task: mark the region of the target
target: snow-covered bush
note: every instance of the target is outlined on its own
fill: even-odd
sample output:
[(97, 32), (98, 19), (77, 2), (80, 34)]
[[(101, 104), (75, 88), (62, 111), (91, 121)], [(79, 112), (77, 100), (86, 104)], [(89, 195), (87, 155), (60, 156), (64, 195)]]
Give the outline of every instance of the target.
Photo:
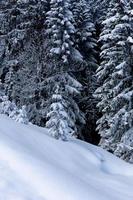
[(27, 115), (26, 108), (24, 105), (21, 109), (18, 109), (15, 103), (10, 101), (7, 96), (1, 93), (0, 96), (0, 114), (4, 114), (8, 116), (14, 120), (20, 123), (26, 124), (30, 123), (29, 122)]

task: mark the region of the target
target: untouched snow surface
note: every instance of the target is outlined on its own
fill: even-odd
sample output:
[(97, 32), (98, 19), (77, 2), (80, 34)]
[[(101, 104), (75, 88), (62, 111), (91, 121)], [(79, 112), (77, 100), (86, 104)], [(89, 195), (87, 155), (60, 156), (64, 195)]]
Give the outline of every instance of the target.
[(40, 128), (32, 125), (28, 126), (16, 123), (5, 116), (1, 114), (0, 119), (0, 200), (133, 200), (133, 166), (128, 164), (112, 155), (106, 152), (100, 148), (75, 139), (67, 142), (58, 141), (48, 136), (46, 129)]

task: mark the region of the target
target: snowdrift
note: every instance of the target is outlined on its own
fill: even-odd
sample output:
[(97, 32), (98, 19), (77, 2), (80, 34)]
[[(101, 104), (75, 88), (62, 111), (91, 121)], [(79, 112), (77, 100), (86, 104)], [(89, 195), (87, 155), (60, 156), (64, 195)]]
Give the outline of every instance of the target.
[(0, 119), (0, 200), (133, 200), (133, 166), (122, 161), (111, 154), (105, 151), (100, 148), (75, 139), (68, 142), (64, 142), (56, 140), (48, 136), (46, 129), (31, 125), (23, 125), (15, 122), (1, 114)]

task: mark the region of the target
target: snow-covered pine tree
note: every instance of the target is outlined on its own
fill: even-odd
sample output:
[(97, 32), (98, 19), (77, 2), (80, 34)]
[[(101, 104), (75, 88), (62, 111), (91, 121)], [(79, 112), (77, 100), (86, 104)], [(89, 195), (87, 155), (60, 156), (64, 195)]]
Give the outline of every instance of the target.
[(18, 109), (18, 108), (14, 102), (10, 101), (6, 95), (4, 93), (3, 87), (1, 81), (0, 83), (0, 114), (4, 114), (6, 115), (17, 122), (25, 124), (28, 124), (29, 122), (26, 109), (26, 106), (23, 106), (22, 109)]
[(26, 106), (22, 106), (22, 108), (18, 110), (18, 113), (16, 117), (15, 121), (23, 124), (29, 124), (28, 116), (27, 115)]
[(57, 139), (61, 139), (65, 141), (69, 139), (68, 138), (73, 136), (76, 130), (74, 130), (75, 128), (75, 123), (68, 112), (68, 107), (67, 103), (69, 103), (64, 99), (63, 98), (60, 91), (58, 90), (60, 89), (58, 85), (57, 85), (55, 89), (55, 94), (52, 95), (51, 101), (52, 101), (47, 114), (48, 122), (47, 120), (46, 126), (48, 129), (50, 133), (50, 135)]
[(113, 40), (112, 42), (110, 39), (112, 35), (111, 36), (111, 31), (112, 31), (115, 25), (117, 18), (117, 17), (114, 6), (111, 0), (110, 5), (107, 14), (107, 20), (103, 21), (103, 27), (104, 25), (102, 32), (100, 36), (100, 42), (102, 43), (101, 52), (101, 63), (97, 71), (97, 75), (100, 87), (96, 90), (96, 96), (101, 100), (98, 104), (99, 111), (104, 114), (103, 115), (102, 118), (97, 121), (98, 125), (97, 130), (99, 130), (99, 134), (101, 135), (101, 144), (102, 142), (103, 146), (107, 146), (105, 144), (106, 138), (108, 138), (107, 133), (106, 134), (108, 127), (109, 113), (105, 112), (104, 109), (106, 107), (110, 104), (110, 100), (108, 97), (109, 88), (106, 86), (105, 88), (105, 85), (111, 73), (113, 72), (114, 68), (112, 61), (110, 61), (110, 57), (106, 52), (111, 50)]
[[(79, 65), (83, 62), (82, 57), (80, 53), (76, 48), (75, 43), (75, 30), (74, 23), (73, 14), (70, 9), (71, 5), (71, 1), (67, 0), (50, 0), (50, 9), (47, 13), (46, 24), (47, 28), (46, 31), (46, 35), (48, 39), (49, 47), (48, 46), (49, 52), (47, 50), (46, 57), (52, 58), (52, 62), (48, 61), (49, 64), (46, 66), (47, 70), (46, 74), (47, 78), (43, 82), (44, 87), (47, 92), (46, 106), (44, 110), (46, 110), (46, 114), (48, 118), (46, 120), (46, 125), (56, 138), (61, 138), (59, 139), (67, 140), (70, 136), (75, 135), (75, 136), (79, 134), (79, 130), (80, 125), (84, 123), (84, 118), (82, 113), (79, 109), (77, 103), (77, 98), (79, 98), (81, 88), (81, 84), (76, 80), (73, 74), (77, 72)], [(58, 126), (56, 126), (55, 121), (58, 122)], [(55, 96), (58, 97), (60, 98), (55, 98)], [(52, 106), (56, 104), (56, 106)], [(55, 94), (58, 93), (58, 95)]]
[(81, 61), (82, 61), (82, 57), (78, 50), (75, 48), (74, 43), (74, 37), (75, 31), (73, 15), (70, 9), (70, 0), (51, 0), (50, 3), (50, 11), (47, 12), (47, 18), (46, 22), (47, 26), (47, 35), (49, 35), (51, 39), (52, 46), (50, 50), (51, 55), (56, 55), (56, 58), (58, 55), (58, 58), (63, 60), (64, 63), (67, 63), (69, 58), (77, 59)]
[(51, 89), (48, 101), (49, 107), (48, 105), (47, 112), (47, 118), (46, 127), (49, 129), (50, 135), (54, 136), (57, 139), (67, 140), (71, 137), (77, 137), (79, 134), (80, 126), (85, 123), (84, 116), (82, 112), (80, 111), (78, 106), (76, 102), (75, 103), (75, 98), (80, 95), (80, 92), (82, 88), (82, 85), (68, 74), (69, 73), (59, 73), (51, 77), (46, 80), (48, 84), (48, 87), (51, 87)]
[(43, 102), (43, 97), (40, 97), (40, 95), (42, 88), (39, 87), (39, 80), (42, 79), (42, 74), (39, 72), (42, 71), (45, 73), (45, 69), (42, 69), (43, 64), (44, 56), (42, 55), (44, 51), (43, 45), (44, 43), (41, 38), (43, 34), (45, 15), (48, 8), (48, 2), (44, 0), (39, 0), (35, 1), (33, 0), (27, 1), (29, 0), (9, 1), (7, 0), (6, 3), (4, 1), (1, 10), (3, 18), (1, 29), (3, 34), (0, 41), (1, 53), (1, 64), (0, 75), (2, 82), (5, 87), (6, 93), (10, 99), (15, 101), (19, 107), (26, 104), (28, 107), (28, 115), (31, 121), (39, 125), (40, 125), (41, 117), (40, 112), (41, 106), (41, 99)]
[(84, 56), (84, 60), (87, 60), (87, 63), (91, 69), (92, 66), (93, 70), (96, 70), (97, 66), (96, 56), (97, 54), (96, 49), (97, 43), (96, 36), (96, 32), (95, 25), (93, 21), (92, 11), (89, 4), (85, 1), (87, 0), (80, 0), (73, 3), (73, 6), (74, 4), (72, 11), (73, 11), (74, 21), (75, 21), (76, 39), (75, 37), (77, 47), (80, 51), (83, 56)]
[(88, 0), (88, 2), (90, 6), (93, 11), (93, 18), (95, 22), (101, 26), (102, 21), (105, 20), (107, 12), (107, 10), (109, 6), (110, 0), (101, 0), (103, 1), (99, 0)]
[(12, 92), (14, 92), (13, 87), (15, 83), (16, 72), (17, 72), (19, 64), (18, 58), (17, 58), (20, 51), (21, 50), (23, 49), (23, 41), (25, 37), (25, 30), (22, 26), (25, 14), (24, 9), (20, 9), (18, 2), (14, 1), (6, 1), (5, 6), (2, 10), (2, 14), (3, 12), (6, 20), (6, 25), (5, 23), (6, 28), (3, 29), (7, 31), (6, 32), (4, 35), (5, 43), (5, 49), (3, 58), (1, 60), (1, 72), (0, 74), (3, 84), (5, 84), (5, 87), (7, 95), (11, 97), (9, 98), (12, 98)]
[(107, 19), (103, 23), (104, 27), (101, 35), (100, 40), (103, 44), (102, 48), (101, 57), (102, 62), (97, 72), (97, 76), (102, 86), (96, 90), (96, 95), (101, 100), (98, 104), (99, 109), (103, 114), (102, 118), (98, 121), (98, 125), (97, 129), (98, 129), (101, 136), (101, 141), (100, 145), (105, 148), (113, 152), (118, 151), (117, 147), (125, 133), (131, 128), (132, 124), (132, 120), (128, 120), (132, 115), (132, 108), (131, 104), (132, 100), (132, 66), (131, 62), (132, 58), (132, 54), (131, 52), (132, 46), (129, 41), (130, 34), (132, 33), (132, 28), (131, 21), (132, 17), (128, 13), (128, 9), (124, 1), (119, 0), (111, 1), (109, 10), (107, 15)]
[[(124, 159), (132, 163), (133, 163), (133, 146), (132, 142), (133, 130), (132, 131), (133, 123), (133, 14), (132, 10), (133, 6), (130, 1), (128, 5), (127, 3), (125, 15), (123, 18), (126, 22), (128, 24), (127, 29), (128, 32), (124, 47), (123, 46), (125, 58), (125, 63), (123, 63), (123, 68), (122, 66), (118, 68), (117, 69), (114, 73), (115, 77), (119, 74), (121, 74), (119, 82), (119, 86), (121, 86), (122, 89), (118, 97), (120, 102), (124, 103), (123, 109), (124, 113), (121, 117), (121, 124), (119, 124), (119, 128), (117, 132), (117, 134), (122, 135), (121, 140), (118, 142), (117, 147), (115, 151), (115, 154)], [(117, 87), (117, 94), (119, 91), (120, 87)]]
[(72, 11), (73, 13), (75, 25), (76, 33), (75, 35), (77, 48), (81, 53), (83, 55), (84, 61), (76, 75), (78, 79), (82, 84), (83, 86), (82, 97), (79, 102), (79, 105), (82, 111), (85, 113), (86, 117), (86, 125), (83, 130), (83, 135), (82, 133), (81, 138), (83, 138), (86, 140), (91, 142), (95, 136), (94, 137), (95, 128), (95, 124), (97, 120), (97, 117), (98, 109), (96, 109), (96, 100), (94, 99), (93, 94), (97, 86), (96, 84), (96, 80), (94, 77), (95, 72), (98, 66), (96, 58), (98, 54), (97, 53), (97, 42), (95, 25), (93, 21), (92, 10), (89, 3), (85, 0), (79, 0), (77, 1), (73, 1)]

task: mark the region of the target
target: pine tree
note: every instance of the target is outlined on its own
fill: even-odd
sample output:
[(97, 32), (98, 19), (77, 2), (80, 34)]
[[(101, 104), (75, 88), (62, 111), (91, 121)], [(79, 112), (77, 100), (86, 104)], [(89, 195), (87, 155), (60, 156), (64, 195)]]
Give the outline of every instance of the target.
[(49, 129), (50, 135), (54, 136), (57, 139), (67, 140), (71, 137), (75, 136), (75, 137), (79, 135), (80, 125), (84, 124), (85, 122), (83, 113), (80, 111), (75, 101), (75, 97), (79, 96), (82, 88), (81, 84), (73, 78), (67, 73), (60, 73), (62, 74), (58, 74), (51, 78), (51, 77), (47, 80), (49, 84), (49, 88), (51, 85), (50, 97), (49, 95), (48, 103), (49, 105), (47, 111), (47, 118), (46, 127)]
[(96, 23), (100, 26), (101, 26), (102, 21), (106, 19), (107, 10), (111, 1), (109, 0), (101, 0), (103, 1), (99, 0), (89, 0), (90, 7), (92, 8), (93, 12), (93, 18)]
[(79, 109), (77, 103), (77, 99), (79, 98), (81, 89), (81, 85), (76, 79), (74, 75), (78, 70), (78, 66), (79, 67), (83, 61), (82, 56), (76, 47), (75, 42), (75, 31), (73, 14), (70, 9), (71, 1), (67, 0), (67, 1), (63, 0), (57, 1), (59, 0), (50, 0), (50, 9), (47, 13), (46, 26), (47, 27), (46, 32), (47, 42), (50, 44), (48, 48), (49, 52), (47, 50), (46, 56), (51, 60), (52, 57), (52, 62), (50, 62), (48, 66), (46, 71), (47, 77), (44, 81), (43, 84), (47, 93), (46, 104), (44, 107), (44, 112), (46, 116), (46, 125), (49, 130), (50, 134), (52, 134), (55, 138), (65, 140), (74, 135), (79, 135), (79, 129), (80, 125), (84, 123), (84, 118), (82, 113)]
[(98, 66), (97, 61), (97, 42), (95, 25), (93, 20), (92, 11), (92, 10), (89, 3), (85, 0), (80, 0), (78, 1), (73, 1), (72, 11), (73, 13), (75, 23), (76, 33), (76, 43), (77, 47), (83, 56), (84, 60), (83, 64), (80, 66), (79, 71), (76, 75), (78, 79), (82, 84), (83, 86), (82, 97), (79, 102), (79, 105), (82, 111), (85, 113), (86, 117), (86, 122), (87, 122), (82, 132), (81, 138), (91, 142), (93, 140), (94, 136), (93, 137), (95, 130), (95, 124), (97, 120), (98, 116), (98, 109), (96, 109), (96, 101), (93, 96), (93, 94), (97, 86), (95, 77), (94, 76), (96, 70)]
[(119, 85), (122, 86), (124, 85), (124, 89), (120, 94), (118, 98), (122, 100), (120, 101), (125, 103), (124, 106), (125, 111), (123, 114), (121, 118), (121, 126), (119, 129), (121, 128), (121, 132), (120, 133), (122, 136), (120, 141), (118, 142), (117, 147), (115, 151), (115, 154), (124, 159), (128, 161), (133, 163), (133, 159), (132, 154), (133, 150), (132, 139), (133, 129), (132, 131), (133, 123), (133, 16), (131, 4), (130, 2), (126, 9), (126, 14), (124, 17), (128, 25), (128, 36), (126, 39), (125, 43), (125, 47), (124, 51), (125, 59), (126, 60), (123, 66), (123, 68), (118, 68), (114, 75), (120, 73), (120, 71), (122, 72), (122, 76), (120, 82), (119, 80)]
[(70, 9), (70, 1), (68, 0), (59, 0), (61, 1), (55, 0), (51, 0), (50, 3), (50, 11), (47, 12), (47, 18), (46, 22), (47, 26), (47, 33), (50, 37), (52, 41), (51, 41), (53, 45), (50, 51), (51, 55), (55, 55), (62, 59), (64, 63), (67, 63), (70, 58), (82, 60), (82, 57), (78, 50), (74, 47), (74, 39), (75, 29), (73, 21), (74, 21), (72, 13)]
[(101, 35), (100, 40), (103, 44), (102, 48), (101, 57), (102, 62), (97, 72), (97, 75), (102, 86), (96, 90), (97, 97), (102, 100), (98, 104), (99, 109), (103, 114), (102, 118), (98, 121), (98, 125), (97, 129), (98, 129), (102, 139), (100, 145), (114, 153), (117, 147), (125, 133), (129, 130), (132, 125), (132, 121), (133, 120), (129, 121), (129, 115), (132, 119), (132, 108), (131, 104), (132, 100), (132, 68), (131, 59), (132, 61), (131, 45), (129, 41), (130, 34), (132, 33), (131, 18), (128, 13), (129, 8), (125, 5), (123, 1), (111, 1), (109, 11), (106, 19), (103, 23), (104, 27)]
[(5, 88), (6, 93), (10, 100), (14, 100), (16, 104), (20, 107), (26, 104), (27, 105), (28, 115), (31, 121), (39, 125), (41, 120), (40, 107), (42, 96), (40, 96), (41, 90), (38, 80), (42, 79), (42, 75), (38, 78), (39, 71), (46, 71), (42, 67), (44, 58), (43, 57), (44, 48), (42, 47), (44, 43), (41, 38), (43, 34), (45, 28), (44, 23), (46, 11), (48, 8), (48, 2), (44, 0), (40, 0), (34, 1), (35, 0), (26, 1), (20, 0), (18, 1), (6, 1), (6, 3), (3, 3), (2, 12), (5, 20), (3, 22), (2, 31), (5, 31), (2, 36), (2, 43), (0, 47), (2, 47), (1, 60), (1, 65), (0, 76), (3, 84)]
[(80, 0), (74, 3), (73, 12), (74, 19), (75, 23), (76, 35), (76, 41), (77, 47), (81, 53), (84, 57), (85, 60), (87, 60), (87, 64), (91, 67), (95, 68), (94, 71), (97, 67), (97, 63), (96, 58), (95, 58), (97, 54), (96, 49), (97, 43), (96, 36), (96, 32), (95, 25), (93, 21), (92, 11), (89, 4), (85, 1), (87, 0)]
[(22, 107), (23, 108), (19, 109), (18, 114), (16, 117), (15, 121), (23, 124), (29, 124), (28, 116), (27, 115), (26, 106), (22, 106)]
[(68, 114), (68, 107), (67, 103), (60, 93), (58, 84), (57, 87), (55, 91), (55, 94), (52, 95), (51, 101), (52, 101), (50, 106), (49, 111), (47, 114), (47, 118), (49, 118), (49, 119), (46, 124), (46, 126), (49, 130), (50, 134), (57, 139), (61, 139), (65, 141), (70, 137), (74, 135), (75, 130), (71, 129), (74, 127), (75, 129), (75, 124), (71, 118)]
[(0, 114), (2, 114), (6, 115), (17, 122), (25, 124), (28, 124), (29, 122), (27, 114), (26, 107), (24, 106), (23, 105), (22, 109), (18, 109), (18, 108), (14, 102), (10, 101), (6, 95), (5, 96), (4, 91), (2, 87), (2, 82), (0, 85)]

